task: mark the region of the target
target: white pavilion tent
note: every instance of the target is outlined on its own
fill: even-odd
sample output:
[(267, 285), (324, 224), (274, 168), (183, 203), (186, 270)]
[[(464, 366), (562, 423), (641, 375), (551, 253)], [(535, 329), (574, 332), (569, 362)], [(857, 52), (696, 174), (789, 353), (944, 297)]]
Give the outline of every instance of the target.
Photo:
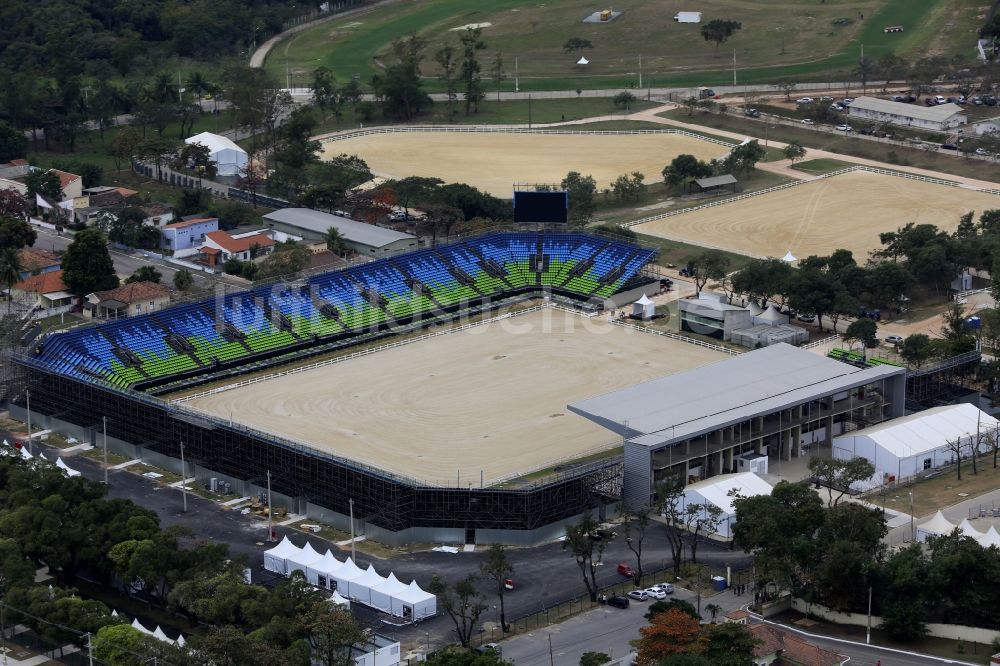
[(777, 306), (771, 305), (760, 313), (752, 317), (753, 324), (759, 324), (776, 325), (789, 323), (789, 316), (782, 314), (777, 308)]
[(339, 568), (343, 564), (333, 556), (332, 552), (328, 549), (324, 555), (309, 566), (305, 572), (307, 579), (311, 584), (316, 585), (325, 589), (329, 589), (330, 583), (330, 575)]
[(335, 590), (329, 600), (330, 603), (336, 606), (340, 606), (350, 609), (351, 601), (342, 596)]
[(973, 527), (967, 517), (958, 526), (959, 531), (965, 536), (970, 537), (978, 541), (986, 535)]
[(950, 534), (956, 526), (946, 519), (940, 509), (930, 520), (917, 526), (917, 531), (916, 538), (918, 542), (925, 542), (930, 538)]
[(371, 605), (371, 590), (386, 582), (387, 579), (378, 574), (371, 563), (361, 576), (355, 580), (351, 581), (351, 597), (364, 605)]
[(291, 542), (286, 535), (278, 545), (264, 552), (264, 566), (265, 570), (283, 574), (288, 574), (286, 562), (288, 558), (300, 553), (300, 549)]
[(384, 582), (375, 587), (370, 589), (370, 601), (368, 605), (381, 611), (390, 612), (392, 609), (392, 598), (396, 595), (401, 593), (409, 587), (397, 579), (394, 574), (390, 572)]
[(979, 540), (980, 545), (984, 548), (988, 548), (992, 546), (996, 546), (1000, 549), (1000, 535), (994, 526), (991, 526), (987, 531)]
[(239, 174), (239, 170), (248, 163), (248, 154), (238, 145), (226, 137), (208, 132), (204, 132), (185, 139), (185, 144), (200, 144), (209, 148), (210, 158), (217, 164), (217, 174), (223, 176), (235, 176)]
[(693, 504), (718, 506), (722, 513), (722, 519), (715, 534), (726, 539), (731, 538), (731, 526), (735, 519), (734, 496), (748, 497), (771, 494), (772, 486), (755, 474), (748, 472), (721, 474), (686, 486), (682, 500), (682, 510), (686, 510), (687, 506)]
[(286, 574), (290, 575), (294, 571), (299, 569), (305, 576), (310, 566), (316, 563), (323, 558), (311, 545), (308, 541), (300, 552), (291, 556), (286, 558), (287, 566)]
[(414, 580), (407, 588), (392, 598), (392, 614), (410, 621), (416, 621), (436, 614), (436, 596), (421, 589)]
[(65, 463), (61, 457), (56, 459), (56, 466), (62, 470), (68, 477), (73, 477), (80, 476), (81, 472), (70, 467)]
[(351, 599), (356, 598), (353, 588), (352, 582), (360, 578), (365, 573), (355, 563), (350, 557), (343, 564), (330, 574), (331, 585), (336, 582), (336, 589), (341, 595)]
[(794, 263), (798, 259), (788, 250), (782, 259), (783, 262), (790, 263)]
[(585, 58), (587, 57), (582, 56), (581, 57), (577, 62), (576, 65), (585, 65), (589, 64), (589, 60)]
[(652, 319), (655, 315), (655, 304), (644, 292), (641, 297), (632, 305), (632, 317), (639, 317), (644, 320)]

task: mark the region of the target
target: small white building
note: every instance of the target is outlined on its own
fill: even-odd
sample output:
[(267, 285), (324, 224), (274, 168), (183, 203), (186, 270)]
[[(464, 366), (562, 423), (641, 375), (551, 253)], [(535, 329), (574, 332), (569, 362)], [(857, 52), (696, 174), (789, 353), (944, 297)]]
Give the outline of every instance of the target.
[(734, 330), (751, 326), (752, 314), (749, 309), (728, 303), (724, 297), (702, 291), (697, 298), (678, 299), (678, 309), (681, 330), (692, 332), (729, 341)]
[(682, 11), (677, 13), (673, 18), (677, 23), (700, 23), (701, 19), (701, 12)]
[(977, 435), (996, 434), (1000, 428), (1000, 422), (971, 404), (963, 403), (929, 409), (836, 437), (833, 442), (833, 457), (842, 461), (863, 456), (875, 466), (876, 473), (867, 487), (894, 483), (954, 462), (957, 457), (949, 444), (958, 442), (963, 459), (971, 454)]
[(206, 239), (207, 234), (218, 231), (218, 219), (213, 217), (193, 217), (161, 226), (162, 243), (161, 247), (175, 251), (186, 250), (200, 246)]
[(216, 163), (217, 174), (221, 176), (235, 176), (239, 174), (239, 170), (248, 163), (248, 154), (238, 145), (226, 137), (208, 132), (203, 132), (185, 140), (186, 145), (201, 144), (209, 149), (211, 160)]
[(859, 97), (849, 106), (849, 116), (854, 118), (903, 126), (942, 131), (961, 126), (968, 122), (968, 117), (960, 106), (952, 103), (930, 106), (898, 102), (872, 97)]
[(772, 486), (755, 474), (747, 472), (719, 475), (688, 485), (681, 500), (681, 511), (685, 511), (687, 506), (693, 504), (717, 506), (722, 512), (722, 519), (715, 534), (725, 539), (732, 539), (732, 527), (735, 521), (735, 510), (732, 503), (736, 495), (747, 497), (771, 494)]

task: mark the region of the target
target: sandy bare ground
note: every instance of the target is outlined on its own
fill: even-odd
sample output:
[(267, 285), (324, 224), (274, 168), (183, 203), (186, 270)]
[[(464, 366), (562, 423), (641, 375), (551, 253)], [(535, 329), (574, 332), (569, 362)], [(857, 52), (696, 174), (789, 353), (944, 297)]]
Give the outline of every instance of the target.
[(723, 248), (758, 256), (783, 256), (788, 249), (799, 259), (813, 254), (826, 255), (839, 248), (851, 250), (857, 260), (864, 260), (870, 251), (880, 247), (879, 233), (894, 230), (910, 222), (933, 224), (950, 233), (956, 228), (960, 217), (968, 212), (1000, 207), (1000, 196), (900, 177), (866, 172), (853, 172), (813, 181), (779, 191), (667, 218), (633, 227), (635, 231), (706, 246)]
[(724, 354), (690, 344), (616, 326), (599, 317), (592, 318), (547, 308), (502, 321), (196, 399), (185, 404), (221, 416), (414, 479), (442, 485), (479, 485), (481, 470), (486, 484), (619, 444), (607, 430), (565, 410), (569, 403), (656, 377), (727, 358)]
[(644, 135), (608, 135), (463, 133), (431, 132), (376, 134), (323, 143), (323, 156), (329, 158), (343, 153), (361, 156), (377, 174), (394, 178), (413, 176), (437, 177), (447, 182), (467, 183), (499, 197), (511, 198), (514, 183), (559, 183), (570, 170), (593, 176), (602, 190), (621, 174), (636, 171), (644, 173), (647, 183), (662, 179), (661, 171), (677, 154), (688, 153), (706, 161), (729, 154), (726, 146), (681, 135), (664, 134)]

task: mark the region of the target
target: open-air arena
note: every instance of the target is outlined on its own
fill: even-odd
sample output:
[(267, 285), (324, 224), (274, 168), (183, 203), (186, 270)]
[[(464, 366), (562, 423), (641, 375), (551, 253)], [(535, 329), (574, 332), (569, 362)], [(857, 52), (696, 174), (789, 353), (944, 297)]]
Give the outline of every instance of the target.
[(871, 251), (880, 247), (879, 234), (895, 230), (909, 223), (934, 225), (947, 232), (955, 231), (962, 215), (974, 210), (976, 217), (984, 210), (1000, 208), (1000, 195), (898, 176), (857, 170), (720, 205), (701, 208), (632, 227), (635, 232), (757, 256), (783, 256), (787, 250), (800, 258), (812, 255), (827, 255), (840, 248), (851, 250), (856, 259), (863, 260)]
[(591, 317), (555, 308), (544, 308), (318, 367), (192, 399), (187, 406), (281, 436), (430, 485), (486, 486), (621, 445), (603, 428), (566, 410), (567, 403), (729, 357), (722, 352), (613, 324), (598, 316)]
[(448, 183), (459, 182), (468, 184), (499, 197), (510, 198), (514, 183), (560, 183), (570, 171), (593, 176), (599, 189), (608, 188), (613, 180), (624, 173), (640, 171), (649, 182), (661, 179), (662, 169), (677, 155), (687, 153), (706, 161), (725, 156), (730, 151), (726, 146), (682, 133), (669, 132), (627, 133), (548, 132), (430, 131), (392, 131), (385, 133), (356, 133), (340, 139), (323, 141), (323, 154), (327, 159), (340, 154), (356, 155), (363, 159), (377, 175), (397, 179), (410, 176), (437, 177)]

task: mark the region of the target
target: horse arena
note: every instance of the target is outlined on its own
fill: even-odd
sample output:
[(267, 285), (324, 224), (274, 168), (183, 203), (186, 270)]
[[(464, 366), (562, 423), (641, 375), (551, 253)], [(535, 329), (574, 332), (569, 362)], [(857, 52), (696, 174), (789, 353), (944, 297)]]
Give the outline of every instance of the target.
[(488, 486), (563, 462), (618, 447), (621, 441), (611, 441), (607, 430), (566, 410), (569, 403), (666, 374), (682, 371), (729, 357), (726, 353), (609, 323), (598, 316), (591, 317), (555, 308), (543, 308), (348, 359), (183, 401), (186, 406), (237, 422), (430, 485)]
[(593, 176), (599, 189), (608, 188), (617, 176), (635, 171), (643, 173), (647, 182), (660, 181), (662, 169), (677, 155), (687, 153), (703, 160), (724, 157), (731, 147), (683, 133), (670, 131), (620, 132), (525, 131), (519, 132), (477, 130), (449, 131), (444, 129), (421, 131), (394, 130), (374, 132), (358, 132), (323, 139), (323, 157), (328, 159), (340, 154), (356, 155), (365, 160), (376, 175), (396, 179), (412, 176), (437, 177), (448, 183), (466, 183), (501, 198), (510, 198), (514, 183), (560, 183), (570, 171)]
[(855, 170), (731, 202), (702, 207), (631, 227), (637, 232), (693, 244), (719, 248), (749, 255), (779, 257), (790, 251), (798, 258), (814, 255), (828, 255), (840, 247), (852, 251), (856, 259), (864, 260), (871, 251), (880, 247), (879, 234), (895, 230), (909, 223), (935, 225), (943, 231), (954, 232), (963, 214), (973, 211), (976, 217), (984, 210), (1000, 208), (1000, 196), (987, 192), (863, 170)]

